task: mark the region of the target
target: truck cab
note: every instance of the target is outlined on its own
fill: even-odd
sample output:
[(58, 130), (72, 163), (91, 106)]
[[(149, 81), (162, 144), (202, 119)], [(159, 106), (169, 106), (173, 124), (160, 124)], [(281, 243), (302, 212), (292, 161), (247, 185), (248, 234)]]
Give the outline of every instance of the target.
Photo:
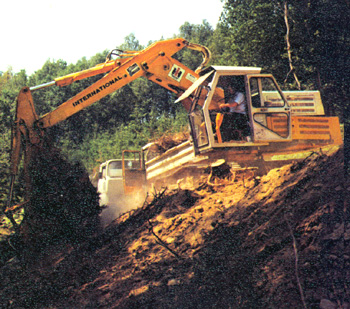
[(113, 159), (105, 162), (100, 165), (99, 172), (98, 187), (98, 191), (100, 194), (100, 205), (107, 205), (110, 203), (119, 196), (124, 194), (123, 180), (122, 165), (122, 159)]
[[(130, 151), (124, 150), (122, 159), (111, 159), (101, 164), (99, 168), (99, 176), (97, 188), (100, 195), (100, 205), (108, 205), (106, 206), (115, 205), (126, 200), (126, 198), (129, 197), (142, 194), (144, 190), (145, 180), (145, 173), (142, 164), (141, 152), (137, 151)], [(126, 153), (133, 154), (133, 157), (125, 157)]]

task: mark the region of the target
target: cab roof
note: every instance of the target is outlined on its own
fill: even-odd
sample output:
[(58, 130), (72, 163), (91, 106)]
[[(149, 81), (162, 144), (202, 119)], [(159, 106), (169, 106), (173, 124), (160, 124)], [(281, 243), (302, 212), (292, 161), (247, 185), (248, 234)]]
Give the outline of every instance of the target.
[(247, 74), (258, 74), (261, 72), (262, 68), (258, 67), (235, 66), (212, 66), (208, 68), (207, 67), (208, 72), (212, 70), (210, 69), (214, 69), (217, 73), (222, 74), (242, 75)]

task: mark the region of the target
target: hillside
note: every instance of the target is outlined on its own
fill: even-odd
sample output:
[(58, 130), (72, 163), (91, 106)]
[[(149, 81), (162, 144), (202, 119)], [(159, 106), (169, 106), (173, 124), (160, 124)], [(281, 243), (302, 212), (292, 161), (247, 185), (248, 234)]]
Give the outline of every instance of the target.
[(224, 179), (209, 183), (206, 178), (179, 183), (177, 187), (157, 192), (143, 206), (120, 217), (103, 230), (90, 226), (92, 233), (88, 233), (76, 242), (64, 242), (48, 247), (42, 252), (26, 252), (21, 259), (15, 258), (2, 267), (0, 273), (2, 307), (10, 308), (215, 308), (350, 308), (350, 236), (349, 211), (345, 204), (350, 185), (344, 178), (343, 151), (339, 150), (332, 155), (316, 154), (304, 161), (272, 170), (262, 178), (228, 180)]

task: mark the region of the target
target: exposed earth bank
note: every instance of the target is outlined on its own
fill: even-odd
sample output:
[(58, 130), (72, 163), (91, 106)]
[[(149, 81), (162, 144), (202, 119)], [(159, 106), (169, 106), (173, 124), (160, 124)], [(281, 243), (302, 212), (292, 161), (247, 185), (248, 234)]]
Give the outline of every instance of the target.
[(344, 176), (343, 151), (339, 150), (331, 155), (315, 154), (304, 161), (272, 170), (260, 179), (245, 179), (241, 177), (208, 181), (207, 177), (180, 182), (178, 187), (155, 192), (143, 207), (125, 214), (113, 222), (104, 230), (81, 238), (75, 242), (64, 241), (47, 247), (41, 252), (32, 252), (11, 260), (0, 269), (1, 288), (0, 292), (1, 306), (7, 308), (215, 308), (350, 308), (350, 232), (349, 213), (346, 202), (350, 187)]

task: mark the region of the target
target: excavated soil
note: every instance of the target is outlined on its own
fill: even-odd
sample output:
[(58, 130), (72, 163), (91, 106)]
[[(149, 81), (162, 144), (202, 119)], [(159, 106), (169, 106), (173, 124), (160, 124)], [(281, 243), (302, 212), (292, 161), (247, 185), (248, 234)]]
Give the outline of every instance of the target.
[(315, 154), (303, 162), (274, 169), (261, 178), (243, 178), (211, 180), (205, 178), (179, 182), (178, 186), (150, 194), (149, 201), (140, 208), (125, 214), (114, 221), (105, 230), (99, 230), (98, 223), (89, 227), (97, 233), (75, 241), (63, 241), (46, 247), (44, 251), (19, 254), (0, 269), (0, 296), (2, 307), (7, 308), (350, 308), (350, 233), (349, 212), (346, 203), (350, 187), (344, 176), (343, 154), (340, 150), (331, 155)]

